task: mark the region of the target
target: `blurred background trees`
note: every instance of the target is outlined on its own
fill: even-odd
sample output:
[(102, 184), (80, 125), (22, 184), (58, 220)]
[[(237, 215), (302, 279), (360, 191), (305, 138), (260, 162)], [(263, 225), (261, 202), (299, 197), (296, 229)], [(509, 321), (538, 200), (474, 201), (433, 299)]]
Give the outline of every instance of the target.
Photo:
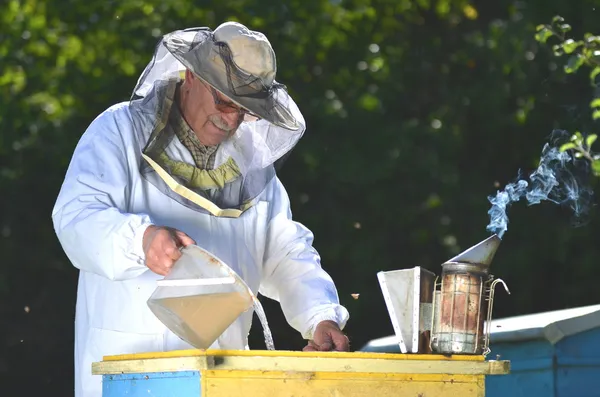
[[(405, 0), (303, 0), (162, 1), (148, 0), (94, 1), (6, 0), (0, 7), (0, 247), (4, 259), (0, 271), (0, 386), (9, 393), (72, 396), (73, 323), (77, 273), (67, 260), (54, 236), (50, 213), (75, 144), (92, 119), (111, 104), (127, 100), (162, 33), (197, 25), (214, 27), (226, 20), (237, 20), (267, 34), (278, 55), (278, 80), (286, 84), (305, 115), (309, 130), (280, 173), (291, 199), (295, 218), (313, 229), (324, 266), (337, 282), (341, 300), (352, 315), (347, 331), (356, 350), (370, 339), (393, 333), (376, 277), (377, 271), (422, 266), (439, 273), (441, 262), (487, 237), (488, 197), (523, 173), (536, 169), (542, 147), (553, 130), (599, 132), (590, 102), (598, 96), (587, 73), (563, 73), (568, 59), (553, 55), (551, 36), (546, 44), (536, 41), (537, 26), (560, 14), (573, 27), (569, 34), (577, 40), (597, 28), (600, 0), (559, 1)], [(513, 295), (497, 294), (494, 316), (498, 317), (598, 303), (600, 293), (596, 288), (598, 217), (593, 213), (585, 226), (573, 228), (567, 211), (549, 203), (530, 207), (517, 202), (509, 209), (509, 228), (492, 266), (494, 274), (506, 281)], [(286, 324), (277, 303), (264, 302), (278, 349), (299, 349), (304, 345), (299, 335)], [(264, 348), (259, 322), (251, 333), (251, 348)]]

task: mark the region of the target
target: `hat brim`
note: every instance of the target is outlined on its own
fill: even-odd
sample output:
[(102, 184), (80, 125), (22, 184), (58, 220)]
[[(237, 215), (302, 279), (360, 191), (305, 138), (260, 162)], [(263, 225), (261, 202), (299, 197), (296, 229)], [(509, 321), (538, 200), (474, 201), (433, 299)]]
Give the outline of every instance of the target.
[(228, 66), (221, 52), (223, 48), (213, 41), (212, 34), (206, 31), (196, 32), (190, 36), (190, 32), (179, 31), (165, 36), (162, 43), (173, 56), (196, 76), (201, 79), (235, 103), (274, 125), (293, 131), (300, 129), (301, 125), (291, 112), (287, 105), (291, 99), (285, 88), (275, 83), (272, 88), (266, 91), (244, 83), (253, 80), (252, 76), (242, 73), (232, 62)]

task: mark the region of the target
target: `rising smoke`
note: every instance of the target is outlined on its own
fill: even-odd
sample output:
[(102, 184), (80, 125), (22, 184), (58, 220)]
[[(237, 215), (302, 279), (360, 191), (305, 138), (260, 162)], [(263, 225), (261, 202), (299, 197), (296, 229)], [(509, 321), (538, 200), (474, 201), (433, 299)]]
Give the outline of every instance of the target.
[(487, 227), (488, 231), (498, 235), (501, 239), (508, 228), (508, 222), (507, 210), (511, 203), (516, 202), (525, 197), (529, 205), (534, 205), (546, 200), (555, 204), (568, 206), (573, 212), (574, 225), (579, 226), (590, 210), (593, 191), (583, 180), (589, 175), (589, 166), (583, 161), (575, 160), (569, 152), (559, 152), (560, 145), (568, 136), (565, 131), (554, 131), (550, 143), (546, 143), (543, 149), (539, 165), (535, 171), (529, 175), (529, 180), (518, 178), (516, 182), (508, 184), (502, 191), (498, 191), (496, 196), (487, 197), (492, 205), (488, 213), (490, 217), (490, 222)]

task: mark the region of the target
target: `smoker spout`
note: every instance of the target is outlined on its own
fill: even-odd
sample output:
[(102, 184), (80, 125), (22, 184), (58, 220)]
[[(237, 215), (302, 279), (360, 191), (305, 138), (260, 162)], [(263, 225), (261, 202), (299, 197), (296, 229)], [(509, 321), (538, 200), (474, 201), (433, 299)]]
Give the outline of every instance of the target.
[(475, 245), (449, 260), (445, 263), (461, 263), (477, 265), (489, 267), (500, 244), (501, 239), (495, 234), (490, 237)]

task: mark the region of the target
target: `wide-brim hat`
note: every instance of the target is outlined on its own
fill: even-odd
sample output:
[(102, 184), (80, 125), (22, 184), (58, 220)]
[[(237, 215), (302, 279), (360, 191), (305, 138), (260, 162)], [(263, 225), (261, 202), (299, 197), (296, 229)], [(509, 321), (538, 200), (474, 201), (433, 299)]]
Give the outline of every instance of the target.
[(238, 105), (275, 125), (291, 130), (298, 130), (301, 126), (288, 107), (290, 98), (285, 86), (276, 81), (276, 59), (274, 50), (264, 34), (250, 30), (243, 25), (236, 22), (226, 22), (217, 27), (214, 31), (204, 28), (180, 30), (168, 34), (163, 37), (162, 44), (175, 58), (195, 75)]

